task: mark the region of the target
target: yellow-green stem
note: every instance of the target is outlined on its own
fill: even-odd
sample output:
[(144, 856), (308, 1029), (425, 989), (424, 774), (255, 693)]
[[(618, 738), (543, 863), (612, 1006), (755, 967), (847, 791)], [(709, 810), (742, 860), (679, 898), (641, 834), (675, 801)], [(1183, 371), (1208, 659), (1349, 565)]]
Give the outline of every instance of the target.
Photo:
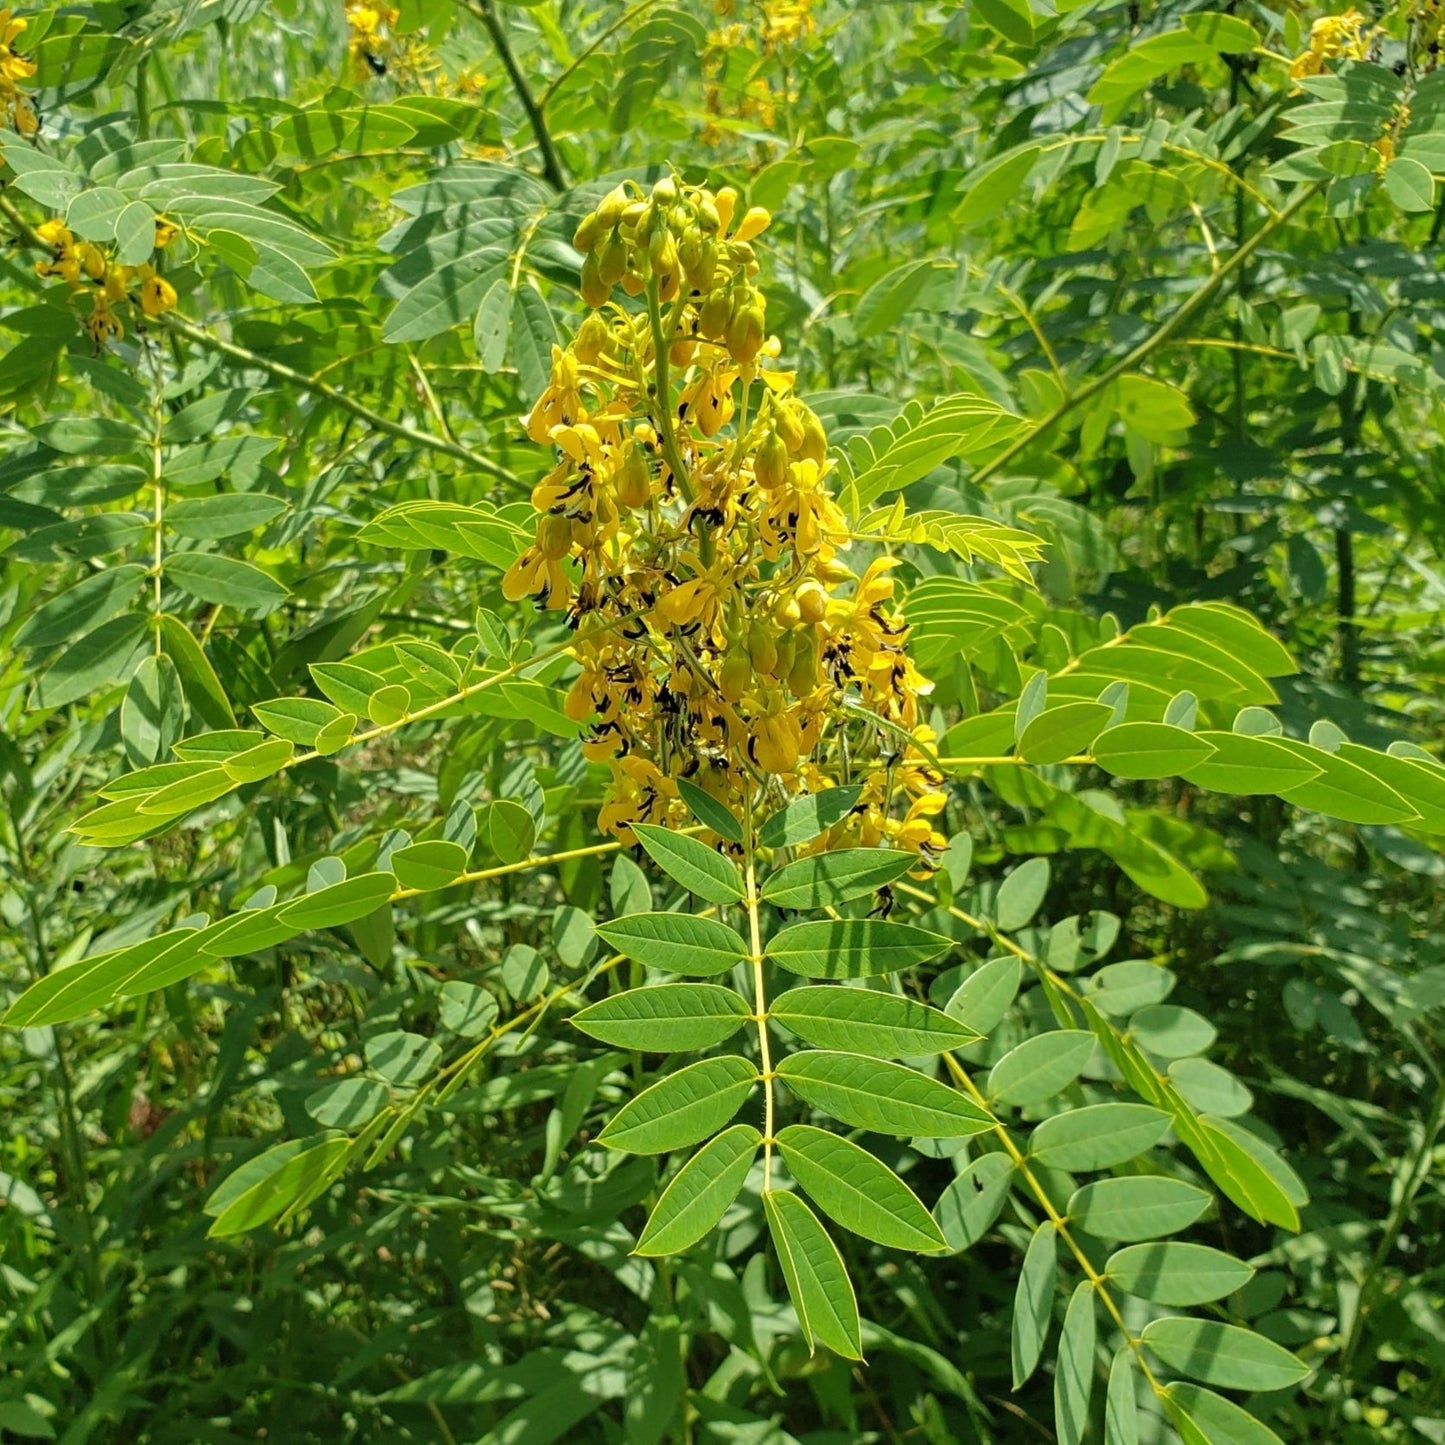
[(775, 1128), (775, 1093), (767, 1015), (767, 1006), (760, 918), (760, 909), (751, 836), (746, 847), (745, 872), (745, 903), (749, 925), (749, 942), (754, 992), (754, 1015), (757, 1031), (761, 1074), (764, 1090), (764, 1193), (771, 1188), (772, 1156)]

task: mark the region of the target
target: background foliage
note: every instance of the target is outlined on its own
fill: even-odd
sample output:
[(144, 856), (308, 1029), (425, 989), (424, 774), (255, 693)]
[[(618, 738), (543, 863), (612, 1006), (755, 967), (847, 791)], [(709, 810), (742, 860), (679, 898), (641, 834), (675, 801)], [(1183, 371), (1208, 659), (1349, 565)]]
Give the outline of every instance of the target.
[[(970, 1440), (1077, 1439), (1088, 1378), (1098, 1439), (1116, 1320), (1089, 1330), (1054, 1278), (1042, 1200), (993, 1188), (1000, 1153), (962, 1141), (873, 1141), (936, 1212), (951, 1252), (915, 1257), (843, 1235), (869, 1366), (808, 1350), (747, 1194), (701, 1250), (658, 1264), (630, 1254), (660, 1180), (656, 1161), (596, 1149), (603, 1122), (665, 1063), (589, 1040), (564, 1020), (608, 988), (595, 922), (673, 903), (679, 890), (594, 829), (600, 783), (561, 708), (563, 626), (500, 595), (543, 456), (518, 425), (579, 316), (574, 225), (622, 173), (730, 183), (776, 214), (763, 276), (771, 326), (835, 443), (840, 493), (903, 549), (913, 640), (954, 774), (941, 873), (897, 888), (896, 909), (959, 945), (909, 986), (989, 1036), (958, 1055), (977, 1076), (1036, 1035), (1077, 1024), (1081, 996), (1195, 1109), (1279, 1150), (1272, 1212), (1217, 1196), (1187, 1237), (1250, 1262), (1254, 1276), (1198, 1316), (1235, 1322), (1298, 1353), (1309, 1378), (1224, 1380), (1284, 1439), (1444, 1441), (1438, 1136), (1445, 1108), (1437, 1045), (1445, 776), (1430, 760), (1442, 719), (1439, 195), (1445, 159), (1438, 6), (1404, 3), (1319, 29), (1312, 9), (998, 0), (930, 5), (408, 2), (398, 11), (232, 1), (43, 7), (0, 26), (4, 366), (0, 370), (0, 978), (12, 999), (50, 978), (0, 1038), (3, 1101), (0, 1434), (107, 1440)], [(124, 336), (96, 344), (93, 299), (34, 269), (51, 216), (176, 292), (113, 302)], [(142, 988), (81, 963), (250, 904), (277, 918), (294, 898), (293, 927), (246, 953), (150, 955)], [(1208, 734), (1216, 759), (1111, 767), (1100, 729), (1122, 709)], [(1021, 1096), (1015, 1130), (1112, 1098), (1127, 1064), (1096, 1050), (1044, 1097)], [(1209, 1180), (1173, 1145), (1123, 1161), (1130, 1187)], [(1265, 1428), (1198, 1404), (1198, 1439), (1267, 1441)], [(1042, 538), (1043, 563), (1016, 557), (960, 513)], [(1247, 607), (1286, 645), (1224, 626), (1207, 601)], [(1137, 1439), (1175, 1437), (1147, 1398)], [(1160, 1311), (1120, 1292), (1130, 1333)], [(157, 214), (185, 231), (152, 255)]]

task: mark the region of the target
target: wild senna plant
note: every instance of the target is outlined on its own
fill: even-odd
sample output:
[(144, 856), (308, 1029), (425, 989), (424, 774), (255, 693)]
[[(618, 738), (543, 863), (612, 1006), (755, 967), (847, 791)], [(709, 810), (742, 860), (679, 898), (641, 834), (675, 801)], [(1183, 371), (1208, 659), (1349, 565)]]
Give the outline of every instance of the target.
[[(579, 226), (584, 298), (596, 308), (569, 347), (555, 349), (551, 384), (528, 417), (528, 434), (558, 446), (560, 463), (533, 491), (537, 538), (507, 573), (505, 594), (617, 624), (577, 643), (581, 671), (567, 698), (571, 717), (595, 720), (583, 750), (612, 771), (601, 827), (642, 844), (665, 872), (740, 924), (670, 912), (635, 914), (600, 931), (638, 966), (690, 978), (746, 974), (747, 994), (717, 983), (647, 983), (590, 1007), (574, 1022), (601, 1041), (658, 1053), (713, 1048), (753, 1023), (757, 1055), (717, 1054), (668, 1075), (629, 1103), (600, 1137), (613, 1147), (659, 1154), (710, 1140), (670, 1183), (638, 1245), (643, 1254), (675, 1253), (709, 1233), (737, 1194), (761, 1148), (763, 1203), (806, 1337), (856, 1358), (861, 1348), (857, 1311), (837, 1249), (802, 1197), (781, 1187), (778, 1158), (835, 1221), (880, 1243), (928, 1251), (947, 1246), (928, 1210), (895, 1174), (861, 1146), (808, 1124), (779, 1125), (780, 1085), (846, 1124), (904, 1134), (971, 1134), (989, 1127), (989, 1115), (953, 1088), (885, 1059), (937, 1052), (977, 1036), (939, 1011), (895, 995), (825, 986), (800, 988), (770, 1001), (770, 973), (840, 981), (882, 976), (940, 955), (949, 939), (859, 911), (945, 844), (930, 823), (945, 802), (917, 710), (928, 685), (913, 666), (884, 557), (857, 576), (842, 562), (849, 526), (827, 488), (827, 442), (818, 418), (792, 391), (792, 375), (774, 370), (752, 244), (771, 219), (760, 207), (736, 217), (737, 194), (683, 186), (667, 177), (646, 194), (619, 186)], [(774, 1057), (776, 1024), (818, 1048)], [(763, 1128), (729, 1122), (760, 1086)], [(775, 930), (776, 908), (833, 915)], [(617, 286), (644, 303), (630, 310), (610, 300)], [(703, 837), (678, 833), (695, 813)]]
[[(1088, 1420), (1099, 1309), (1122, 1334), (1108, 1388), (1112, 1439), (1134, 1439), (1136, 1368), (1190, 1440), (1256, 1425), (1238, 1406), (1197, 1384), (1167, 1382), (1157, 1363), (1232, 1388), (1285, 1388), (1307, 1372), (1289, 1352), (1240, 1326), (1179, 1316), (1131, 1329), (1115, 1297), (1121, 1290), (1174, 1306), (1209, 1304), (1242, 1286), (1253, 1272), (1238, 1259), (1202, 1245), (1167, 1242), (1211, 1205), (1204, 1189), (1148, 1167), (1149, 1150), (1174, 1126), (1263, 1215), (1293, 1215), (1288, 1169), (1220, 1124), (1201, 1124), (1170, 1082), (1097, 1006), (1011, 941), (938, 1009), (896, 980), (953, 949), (951, 938), (886, 916), (905, 873), (926, 882), (943, 841), (931, 824), (946, 800), (917, 702), (929, 689), (907, 655), (908, 627), (892, 606), (888, 556), (851, 571), (849, 524), (830, 495), (823, 427), (772, 361), (752, 245), (769, 216), (668, 177), (647, 193), (619, 186), (579, 226), (584, 295), (594, 309), (569, 347), (555, 350), (551, 383), (528, 418), (530, 436), (556, 444), (560, 463), (535, 489), (536, 537), (507, 574), (506, 595), (614, 625), (583, 636), (567, 712), (593, 725), (585, 749), (612, 773), (600, 820), (708, 909), (628, 913), (597, 931), (632, 964), (631, 986), (581, 1010), (572, 1023), (600, 1042), (639, 1053), (706, 1056), (663, 1073), (622, 1108), (598, 1136), (604, 1146), (646, 1155), (693, 1151), (658, 1196), (635, 1246), (641, 1256), (673, 1255), (705, 1240), (745, 1190), (756, 1189), (804, 1340), (861, 1359), (864, 1333), (844, 1257), (824, 1221), (875, 1244), (931, 1255), (978, 1239), (1017, 1189), (1037, 1219), (1020, 1280), (1013, 1335), (1015, 1384), (1036, 1369), (1048, 1332), (1060, 1245), (1083, 1273), (1067, 1310), (1055, 1390), (1060, 1439), (1080, 1440)], [(981, 1087), (957, 1056), (995, 1026), (1017, 987), (1023, 958), (1057, 985), (1061, 1028), (1029, 1039), (999, 1060)], [(925, 1152), (978, 1140), (974, 1156), (934, 1213), (867, 1140), (914, 1139)], [(1021, 1143), (1006, 1115), (1054, 1096), (1077, 1081), (1098, 1044), (1143, 1102), (1093, 1102), (1046, 1119)]]

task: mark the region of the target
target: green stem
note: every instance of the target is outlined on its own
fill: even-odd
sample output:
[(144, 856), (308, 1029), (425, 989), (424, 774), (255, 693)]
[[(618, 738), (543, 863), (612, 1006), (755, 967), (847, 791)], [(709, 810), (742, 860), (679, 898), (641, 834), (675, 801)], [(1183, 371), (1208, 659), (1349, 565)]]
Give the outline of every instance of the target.
[(748, 917), (750, 956), (754, 993), (754, 1020), (756, 1024), (760, 1061), (760, 1069), (764, 1092), (764, 1160), (762, 1189), (765, 1194), (771, 1189), (773, 1148), (775, 1135), (775, 1093), (768, 1023), (766, 991), (761, 933), (759, 895), (757, 886), (752, 829), (749, 821), (745, 857), (745, 905)]
[(505, 31), (495, 11), (493, 0), (459, 0), (464, 8), (481, 22), (487, 32), (525, 112), (541, 154), (544, 173), (549, 184), (559, 191), (566, 190), (567, 183), (557, 151), (541, 108), (532, 93), (529, 85), (519, 66)]
[(674, 423), (668, 352), (670, 343), (665, 335), (662, 321), (658, 279), (654, 276), (647, 282), (646, 293), (649, 320), (654, 352), (654, 374), (657, 393), (657, 414), (665, 455), (680, 492), (686, 502), (691, 505), (694, 495), (689, 476), (678, 445)]
[(641, 0), (605, 29), (582, 49), (557, 77), (553, 79), (542, 92), (539, 102), (540, 108), (544, 110), (555, 94), (579, 67), (604, 43), (633, 20), (659, 2), (659, 0)]
[(152, 562), (154, 650), (156, 658), (162, 654), (163, 616), (162, 597), (164, 565), (163, 527), (165, 500), (165, 485), (163, 475), (163, 440), (166, 415), (164, 403), (163, 368), (160, 347), (152, 344), (149, 349), (152, 368), (152, 391), (151, 482), (153, 490), (152, 530), (153, 534)]
[(1210, 302), (1226, 280), (1242, 269), (1262, 244), (1291, 220), (1322, 189), (1318, 183), (1304, 189), (1282, 210), (1274, 214), (1217, 269), (1210, 274), (1171, 317), (1124, 357), (1100, 375), (1065, 397), (1016, 441), (975, 473), (971, 480), (976, 485), (991, 477), (1066, 417), (1120, 378), (1135, 369), (1164, 345), (1190, 320)]
[(376, 430), (459, 460), (503, 482), (520, 486), (520, 479), (507, 468), (461, 444), (386, 417), (327, 383), (216, 335), (172, 311), (163, 318), (161, 323), (197, 345), (253, 367), (320, 397), (365, 422)]
[(1429, 1174), (1437, 1139), (1445, 1122), (1445, 1077), (1437, 1082), (1436, 1091), (1417, 1146), (1402, 1162), (1399, 1177), (1402, 1181), (1376, 1248), (1361, 1280), (1355, 1310), (1342, 1346), (1337, 1371), (1339, 1387), (1332, 1400), (1323, 1438), (1332, 1438), (1344, 1403), (1352, 1389), (1354, 1360), (1364, 1334), (1364, 1326), (1379, 1289), (1379, 1279), (1405, 1225), (1410, 1218), (1418, 1191)]

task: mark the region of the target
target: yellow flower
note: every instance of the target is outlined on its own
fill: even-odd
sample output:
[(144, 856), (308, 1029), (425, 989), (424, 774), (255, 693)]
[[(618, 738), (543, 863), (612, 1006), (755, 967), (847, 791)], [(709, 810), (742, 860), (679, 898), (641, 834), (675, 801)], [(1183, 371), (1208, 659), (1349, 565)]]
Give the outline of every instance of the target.
[(11, 8), (0, 9), (0, 85), (8, 90), (33, 76), (37, 68), (35, 63), (17, 54), (14, 49), (15, 41), (28, 26), (28, 21), (15, 17)]
[(177, 300), (177, 293), (169, 282), (155, 272), (153, 267), (147, 265), (140, 268), (141, 277), (140, 296), (141, 307), (146, 316), (153, 318), (159, 317), (174, 306)]
[(1351, 8), (1339, 15), (1321, 17), (1312, 24), (1308, 48), (1292, 61), (1289, 72), (1293, 80), (1325, 73), (1329, 59), (1367, 60), (1379, 32), (1378, 27), (1370, 26), (1366, 17), (1357, 10)]
[(110, 311), (103, 295), (96, 293), (92, 313), (85, 323), (85, 329), (98, 349), (112, 340), (119, 340), (124, 336), (124, 330), (120, 322)]

